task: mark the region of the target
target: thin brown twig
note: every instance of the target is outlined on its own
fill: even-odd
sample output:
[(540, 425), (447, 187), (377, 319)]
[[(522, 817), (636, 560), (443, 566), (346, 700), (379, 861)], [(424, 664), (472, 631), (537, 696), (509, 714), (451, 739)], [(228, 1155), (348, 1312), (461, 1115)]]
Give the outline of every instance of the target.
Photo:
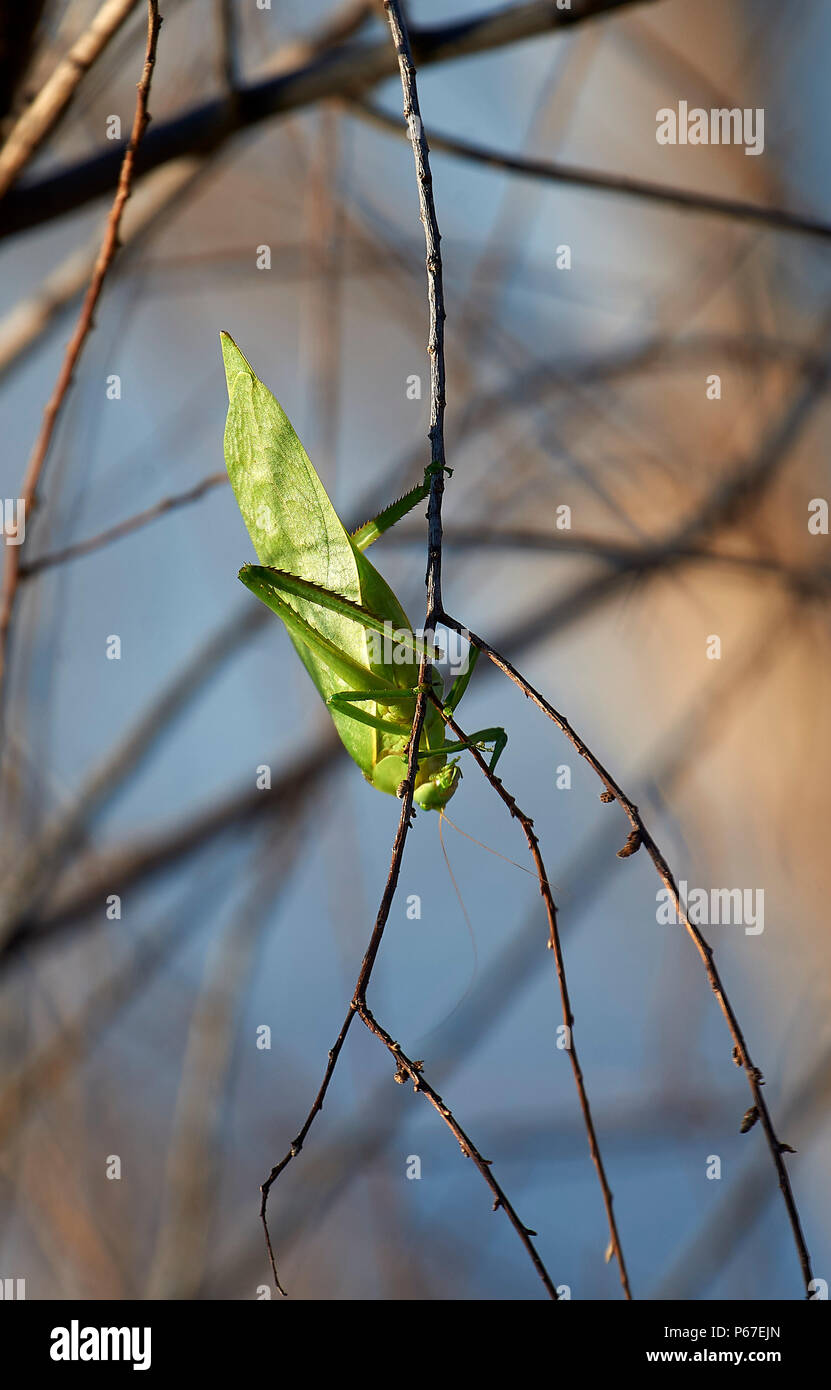
[[(589, 1144), (590, 1154), (598, 1175), (610, 1234), (610, 1250), (617, 1259), (621, 1283), (627, 1301), (632, 1298), (625, 1260), (613, 1208), (614, 1199), (607, 1177), (598, 1141), (587, 1091), (574, 1040), (574, 1018), (567, 982), (564, 957), (559, 933), (557, 909), (532, 820), (518, 805), (515, 799), (506, 789), (501, 779), (492, 772), (478, 748), (468, 743), (468, 749), (485, 777), (507, 808), (511, 816), (519, 822), (535, 865), (541, 895), (545, 904), (549, 930), (549, 948), (553, 951), (561, 1001), (563, 1021), (567, 1030), (567, 1047)], [(446, 724), (461, 742), (468, 742), (467, 736), (434, 694), (429, 697)]]
[(503, 655), (476, 634), (445, 613), (441, 617), (442, 624), (462, 634), (512, 680), (541, 711), (556, 724), (582, 758), (587, 761), (603, 784), (607, 801), (615, 800), (625, 812), (631, 827), (630, 835), (618, 855), (627, 859), (643, 845), (673, 903), (678, 919), (690, 936), (703, 962), (708, 979), (727, 1024), (734, 1046), (734, 1059), (744, 1068), (755, 1107), (767, 1139), (788, 1216), (808, 1296), (813, 1276), (810, 1259), (783, 1155), (789, 1149), (778, 1139), (762, 1090), (764, 1077), (752, 1060), (737, 1017), (724, 988), (714, 960), (714, 951), (696, 925), (692, 923), (682, 902), (674, 877), (664, 856), (651, 835), (638, 808), (630, 799), (567, 719), (552, 706)]
[[(794, 628), (790, 604), (758, 637), (714, 683), (708, 682), (671, 730), (658, 740), (642, 761), (638, 776), (638, 786), (659, 786), (664, 796), (668, 787), (674, 787), (702, 750), (724, 727), (724, 714), (734, 708), (750, 682), (755, 692), (778, 647), (776, 638), (793, 639)], [(464, 1026), (458, 1014), (452, 1016), (430, 1037), (445, 1060), (440, 1066), (440, 1084), (447, 1084), (499, 1017), (504, 1017), (521, 990), (536, 975), (538, 962), (536, 918), (505, 942), (496, 957), (478, 977), (465, 1011)], [(289, 1246), (298, 1238), (314, 1201), (316, 1219), (321, 1220), (321, 1199), (326, 1210), (347, 1188), (357, 1173), (391, 1143), (395, 1128), (383, 1130), (379, 1123), (384, 1083), (380, 1081), (363, 1105), (357, 1126), (344, 1122), (327, 1142), (325, 1153), (311, 1161), (305, 1176), (306, 1188), (284, 1216)], [(609, 826), (605, 818), (566, 867), (565, 882), (582, 884), (581, 913), (605, 887), (607, 867), (603, 851), (609, 847)], [(337, 1180), (332, 1179), (332, 1154), (339, 1154)], [(568, 921), (574, 931), (574, 917)]]
[(386, 1047), (396, 1061), (396, 1079), (402, 1084), (407, 1077), (412, 1081), (415, 1092), (424, 1094), (456, 1137), (463, 1155), (472, 1159), (494, 1196), (493, 1211), (503, 1209), (511, 1224), (516, 1231), (551, 1299), (558, 1302), (559, 1295), (532, 1240), (536, 1232), (525, 1226), (501, 1186), (493, 1176), (490, 1160), (484, 1159), (440, 1096), (424, 1076), (421, 1061), (411, 1060), (377, 1020), (364, 1002), (356, 1006), (363, 1023)]
[(180, 493), (170, 495), (140, 512), (136, 513), (95, 536), (53, 552), (42, 555), (20, 566), (18, 581), (23, 582), (46, 569), (63, 564), (96, 551), (151, 523), (167, 513), (199, 500), (215, 488), (228, 482), (227, 472), (223, 470), (206, 476), (192, 487)]
[[(44, 412), (41, 428), (30, 457), (21, 487), (21, 496), (27, 521), (36, 506), (38, 487), (53, 434), (77, 364), (88, 336), (92, 329), (94, 313), (108, 272), (118, 248), (120, 223), (125, 205), (131, 191), (136, 152), (150, 118), (147, 109), (161, 21), (157, 0), (148, 0), (148, 22), (144, 66), (138, 86), (133, 128), (123, 158), (116, 194), (107, 221), (99, 253), (75, 329), (66, 350), (53, 392)], [(0, 709), (2, 709), (9, 638), (19, 579), (22, 545), (7, 545), (0, 605)]]

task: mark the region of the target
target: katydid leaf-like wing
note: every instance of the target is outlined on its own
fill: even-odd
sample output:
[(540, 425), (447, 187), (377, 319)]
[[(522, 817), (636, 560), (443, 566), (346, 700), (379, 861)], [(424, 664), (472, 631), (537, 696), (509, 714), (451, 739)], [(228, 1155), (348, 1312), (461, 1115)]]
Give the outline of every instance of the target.
[[(260, 563), (309, 582), (317, 588), (367, 608), (397, 629), (411, 625), (389, 586), (349, 538), (290, 421), (268, 388), (260, 381), (232, 339), (223, 332), (222, 348), (229, 393), (229, 408), (225, 433), (225, 455), (229, 478)], [(284, 595), (288, 604), (310, 625), (365, 670), (380, 669), (368, 646), (366, 629), (358, 622), (296, 593)], [(379, 753), (379, 735), (334, 711), (333, 717), (344, 744), (365, 772), (370, 770)], [(320, 654), (289, 629), (292, 641), (323, 698), (348, 687)], [(397, 684), (415, 684), (409, 664), (383, 672)]]

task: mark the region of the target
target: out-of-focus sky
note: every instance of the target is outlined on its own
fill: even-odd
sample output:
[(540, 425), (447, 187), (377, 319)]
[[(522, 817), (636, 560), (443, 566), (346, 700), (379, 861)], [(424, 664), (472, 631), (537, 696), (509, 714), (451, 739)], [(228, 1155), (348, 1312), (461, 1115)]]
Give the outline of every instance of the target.
[[(448, 340), (445, 600), (451, 613), (502, 647), (576, 727), (642, 808), (677, 876), (695, 886), (764, 890), (765, 932), (707, 928), (782, 1137), (800, 1151), (789, 1165), (818, 1277), (831, 1267), (828, 1213), (829, 940), (826, 920), (828, 599), (789, 586), (789, 570), (828, 566), (828, 538), (807, 532), (808, 501), (828, 493), (827, 407), (821, 390), (776, 476), (729, 523), (696, 536), (703, 548), (766, 558), (774, 567), (675, 561), (621, 581), (585, 608), (578, 595), (612, 565), (592, 555), (454, 543), (454, 532), (523, 529), (557, 537), (556, 507), (572, 507), (572, 537), (634, 545), (667, 536), (765, 443), (805, 384), (799, 362), (819, 351), (829, 286), (827, 241), (483, 169), (436, 151), (431, 159), (443, 245)], [(30, 1297), (253, 1297), (268, 1279), (256, 1188), (300, 1128), (347, 1006), (385, 881), (399, 808), (339, 756), (281, 816), (254, 815), (158, 872), (122, 887), (123, 852), (178, 833), (272, 768), (272, 779), (323, 744), (329, 721), (276, 618), (233, 642), (255, 602), (235, 576), (253, 552), (229, 489), (220, 487), (121, 540), (26, 582), (13, 651), (3, 812), (5, 879), (222, 624), (230, 651), (193, 675), (193, 692), (84, 822), (76, 849), (34, 909), (34, 926), (103, 872), (123, 901), (120, 922), (97, 906), (5, 965), (1, 1272), (26, 1278)], [(229, 143), (170, 216), (116, 263), (51, 451), (27, 558), (83, 540), (221, 469), (225, 393), (217, 335), (228, 329), (289, 414), (344, 518), (397, 496), (429, 460), (423, 241), (409, 147), (343, 107), (312, 108), (258, 126)], [(799, 1268), (761, 1129), (738, 1133), (750, 1097), (697, 956), (680, 930), (656, 923), (657, 876), (645, 853), (617, 860), (629, 826), (555, 727), (482, 662), (458, 715), (466, 729), (503, 724), (510, 738), (499, 772), (535, 822), (558, 905), (580, 1053), (637, 1297), (799, 1298)], [(780, 4), (667, 0), (418, 72), (424, 126), (485, 146), (831, 218), (825, 73), (831, 22), (822, 0)], [(553, 1279), (584, 1299), (621, 1293), (566, 1055), (555, 1046), (560, 1010), (535, 879), (482, 847), (528, 866), (523, 838), (471, 764), (448, 813), (475, 843), (445, 826), (448, 873), (434, 815), (418, 815), (370, 993), (372, 1010), (443, 1093), (532, 1227)], [(283, 1281), (297, 1298), (536, 1298), (545, 1295), (511, 1230), (431, 1108), (393, 1080), (389, 1055), (356, 1024), (307, 1147), (274, 1188), (271, 1207)], [(14, 496), (78, 306), (75, 302), (0, 381), (2, 495)], [(143, 41), (140, 9), (85, 84), (64, 127), (29, 176), (99, 148), (110, 112), (130, 118)], [(216, 89), (211, 5), (167, 5), (150, 107), (158, 123)], [(7, 314), (103, 225), (104, 202), (0, 244), (0, 343)], [(765, 108), (765, 152), (657, 145), (656, 110), (679, 102)], [(332, 9), (306, 0), (243, 15), (241, 71), (253, 81)], [(415, 623), (424, 613), (422, 511), (372, 551)], [(76, 3), (49, 13), (56, 54), (95, 10)], [(412, 2), (412, 22), (441, 25), (482, 5)], [(401, 88), (393, 77), (369, 95), (398, 113)], [(58, 1076), (37, 1061), (66, 1031)], [(706, 400), (705, 377), (721, 374), (722, 400)], [(559, 245), (572, 247), (572, 270), (555, 268)], [(121, 660), (105, 659), (109, 635), (121, 636)], [(272, 269), (255, 268), (259, 245), (271, 246)], [(105, 399), (110, 374), (121, 376), (121, 400)], [(104, 1174), (111, 1154), (122, 1158), (120, 1183)], [(421, 401), (406, 397), (413, 372), (425, 383)]]

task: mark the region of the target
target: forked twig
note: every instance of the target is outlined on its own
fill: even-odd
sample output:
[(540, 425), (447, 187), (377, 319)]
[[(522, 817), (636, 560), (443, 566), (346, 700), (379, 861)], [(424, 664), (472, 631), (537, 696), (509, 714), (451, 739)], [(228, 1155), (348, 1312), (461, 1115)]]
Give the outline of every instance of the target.
[[(93, 324), (94, 313), (108, 272), (118, 248), (121, 218), (131, 190), (136, 153), (149, 120), (147, 108), (161, 20), (157, 0), (148, 0), (148, 19), (145, 58), (138, 90), (132, 131), (123, 159), (116, 193), (108, 218), (102, 242), (74, 332), (68, 344), (53, 392), (45, 408), (40, 430), (28, 462), (21, 488), (21, 499), (27, 518), (37, 504), (37, 492), (52, 437), (77, 364)], [(21, 562), (22, 545), (6, 545), (2, 592), (0, 596), (0, 706), (1, 710), (9, 635), (18, 587)]]
[(630, 799), (566, 718), (553, 707), (507, 659), (480, 637), (443, 612), (440, 620), (443, 625), (464, 635), (519, 687), (523, 692), (566, 736), (580, 756), (588, 762), (604, 786), (606, 801), (615, 801), (623, 808), (631, 827), (630, 835), (618, 855), (627, 859), (643, 845), (672, 901), (679, 920), (690, 936), (703, 962), (708, 979), (725, 1019), (734, 1045), (733, 1058), (745, 1071), (755, 1107), (766, 1136), (782, 1193), (799, 1259), (808, 1297), (813, 1276), (810, 1259), (783, 1154), (792, 1150), (778, 1138), (762, 1091), (763, 1075), (753, 1062), (736, 1015), (724, 988), (714, 960), (714, 951), (696, 925), (692, 923), (682, 903), (677, 885), (666, 860), (650, 833), (638, 808)]
[(550, 1297), (557, 1302), (558, 1294), (531, 1238), (537, 1234), (523, 1224), (501, 1186), (492, 1175), (490, 1160), (484, 1159), (441, 1098), (424, 1076), (421, 1062), (410, 1059), (374, 1017), (366, 1003), (355, 1005), (362, 1020), (372, 1033), (381, 1040), (396, 1061), (396, 1080), (403, 1082), (408, 1077), (413, 1083), (414, 1091), (424, 1094), (448, 1126), (458, 1141), (463, 1155), (472, 1159), (494, 1196), (493, 1210), (503, 1209), (517, 1233)]
[[(610, 1235), (610, 1249), (617, 1259), (622, 1287), (628, 1301), (632, 1298), (624, 1256), (613, 1208), (614, 1198), (605, 1172), (586, 1088), (574, 1041), (574, 1018), (567, 984), (564, 959), (559, 932), (556, 906), (532, 820), (518, 805), (515, 799), (505, 788), (501, 780), (490, 769), (478, 748), (470, 744), (469, 750), (486, 778), (522, 829), (535, 865), (541, 893), (545, 904), (549, 928), (549, 948), (553, 951), (562, 1006), (563, 1020), (568, 1032), (567, 1047), (588, 1139), (590, 1152), (600, 1182)], [(467, 737), (455, 720), (444, 710), (440, 701), (432, 693), (429, 697), (446, 724), (460, 740), (466, 741)]]

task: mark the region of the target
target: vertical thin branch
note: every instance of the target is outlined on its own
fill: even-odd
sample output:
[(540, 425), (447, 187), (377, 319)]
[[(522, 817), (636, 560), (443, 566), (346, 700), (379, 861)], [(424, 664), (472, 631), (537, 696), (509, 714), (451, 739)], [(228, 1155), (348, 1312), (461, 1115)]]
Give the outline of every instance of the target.
[[(444, 422), (445, 405), (444, 298), (440, 235), (434, 201), (428, 147), (422, 124), (416, 84), (416, 76), (406, 24), (398, 0), (383, 0), (397, 54), (404, 100), (403, 107), (415, 159), (421, 217), (425, 234), (427, 279), (430, 322), (427, 348), (430, 360), (430, 402), (431, 482), (428, 507), (427, 630), (431, 629), (441, 611), (442, 522), (441, 517), (445, 463)], [(425, 672), (422, 668), (419, 683), (423, 683)]]
[[(123, 158), (117, 190), (108, 218), (102, 242), (75, 329), (66, 350), (54, 389), (45, 409), (40, 431), (29, 459), (21, 487), (24, 515), (27, 519), (36, 508), (38, 487), (54, 431), (76, 367), (93, 324), (94, 315), (106, 277), (119, 245), (119, 231), (124, 208), (131, 191), (136, 152), (150, 118), (147, 109), (161, 21), (157, 0), (148, 0), (148, 22), (145, 58), (138, 90), (132, 132)], [(0, 712), (2, 708), (10, 631), (18, 585), (22, 546), (7, 543), (0, 605)]]

